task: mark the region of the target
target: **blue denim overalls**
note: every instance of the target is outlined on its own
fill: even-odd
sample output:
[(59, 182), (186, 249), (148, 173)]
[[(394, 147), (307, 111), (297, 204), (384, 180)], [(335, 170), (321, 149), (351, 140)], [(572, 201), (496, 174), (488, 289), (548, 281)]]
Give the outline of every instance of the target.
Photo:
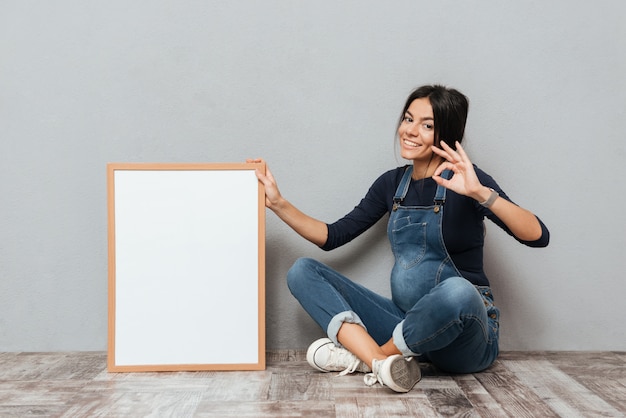
[[(413, 166), (408, 166), (396, 191), (394, 198), (394, 202), (388, 225), (388, 235), (395, 258), (395, 263), (391, 275), (392, 300), (406, 312), (414, 306), (417, 301), (427, 294), (441, 281), (451, 277), (462, 277), (448, 254), (443, 240), (442, 229), (443, 210), (446, 197), (446, 188), (437, 185), (433, 206), (410, 206), (406, 207), (401, 205), (407, 193), (411, 180)], [(452, 173), (449, 169), (441, 173), (444, 178), (449, 179)]]

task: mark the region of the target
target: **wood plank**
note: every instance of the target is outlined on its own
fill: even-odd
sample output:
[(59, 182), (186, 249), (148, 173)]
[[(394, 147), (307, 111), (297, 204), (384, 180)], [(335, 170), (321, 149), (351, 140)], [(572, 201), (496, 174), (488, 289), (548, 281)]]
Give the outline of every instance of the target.
[(71, 399), (71, 404), (61, 416), (65, 418), (86, 417), (116, 417), (139, 416), (175, 417), (192, 417), (201, 397), (203, 392), (179, 391), (117, 392), (113, 390), (96, 392), (81, 393)]
[(56, 364), (62, 361), (62, 354), (58, 353), (53, 354), (49, 353), (13, 353), (3, 359), (2, 368), (0, 368), (0, 379), (5, 380), (35, 380), (44, 378), (48, 370), (55, 367)]
[(510, 370), (504, 366), (509, 362), (505, 360), (498, 360), (487, 370), (473, 375), (477, 380), (508, 415), (518, 418), (529, 418), (540, 417), (544, 418), (557, 417), (558, 415), (553, 411), (530, 389), (523, 384)]
[(576, 379), (586, 387), (590, 389), (593, 393), (602, 398), (614, 408), (624, 414), (626, 414), (626, 378), (619, 381), (608, 379), (603, 379), (597, 376), (580, 376)]
[(423, 392), (419, 392), (416, 396), (408, 396), (386, 392), (386, 396), (380, 396), (368, 397), (364, 396), (346, 397), (340, 397), (336, 399), (335, 406), (336, 416), (344, 418), (371, 417), (405, 417), (409, 416), (418, 417), (438, 417), (440, 416), (431, 405), (427, 397)]
[(39, 376), (40, 380), (49, 378), (57, 380), (74, 379), (79, 379), (84, 380), (91, 379), (100, 374), (106, 365), (106, 354), (103, 352), (66, 352), (61, 355), (59, 361), (52, 365)]
[(60, 417), (67, 408), (65, 405), (43, 405), (31, 406), (27, 405), (9, 406), (0, 405), (0, 417), (14, 417), (18, 418), (25, 417)]
[(548, 352), (545, 357), (559, 369), (580, 383), (615, 408), (623, 413), (626, 411), (626, 353), (620, 352)]
[(328, 379), (331, 377), (329, 374), (312, 371), (304, 372), (292, 372), (288, 373), (280, 372), (273, 373), (271, 377), (271, 382), (268, 399), (274, 401), (318, 400), (321, 401), (333, 400), (332, 387)]
[(272, 377), (272, 373), (264, 371), (254, 372), (249, 372), (240, 371), (236, 372), (228, 372), (216, 373), (207, 379), (198, 379), (198, 381), (203, 383), (205, 388), (205, 392), (202, 400), (221, 401), (227, 402), (234, 401), (242, 402), (259, 401), (263, 401), (268, 399)]
[(438, 414), (442, 417), (480, 417), (473, 409), (473, 406), (465, 396), (463, 392), (460, 388), (457, 387), (452, 389), (426, 389), (425, 392), (430, 403)]
[(0, 381), (0, 406), (5, 407), (19, 407), (23, 406), (36, 407), (63, 406), (71, 396), (72, 397), (83, 388), (86, 382), (82, 381), (50, 380), (18, 380), (16, 381)]
[(537, 394), (548, 406), (561, 416), (568, 417), (611, 416), (622, 416), (623, 414), (601, 398), (560, 370), (547, 360), (534, 360), (514, 360), (506, 362), (506, 367), (513, 372), (518, 379)]
[(245, 417), (256, 418), (295, 417), (335, 417), (334, 403), (331, 401), (298, 400), (300, 401), (262, 401), (241, 403), (227, 402), (204, 402), (199, 405), (194, 412), (193, 418), (214, 417)]
[(493, 417), (495, 418), (508, 417), (509, 415), (499, 404), (482, 384), (478, 381), (474, 375), (469, 374), (467, 375), (463, 375), (455, 376), (454, 379), (469, 401), (478, 415), (487, 418)]

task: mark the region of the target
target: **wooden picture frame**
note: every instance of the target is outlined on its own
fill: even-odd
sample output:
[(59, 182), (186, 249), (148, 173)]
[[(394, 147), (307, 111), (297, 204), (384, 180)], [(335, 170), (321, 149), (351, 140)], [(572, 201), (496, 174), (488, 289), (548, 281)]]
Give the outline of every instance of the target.
[(108, 286), (108, 348), (107, 369), (112, 372), (221, 370), (263, 370), (265, 366), (265, 197), (263, 185), (256, 178), (255, 169), (266, 170), (262, 163), (173, 164), (113, 163), (107, 165), (109, 263)]

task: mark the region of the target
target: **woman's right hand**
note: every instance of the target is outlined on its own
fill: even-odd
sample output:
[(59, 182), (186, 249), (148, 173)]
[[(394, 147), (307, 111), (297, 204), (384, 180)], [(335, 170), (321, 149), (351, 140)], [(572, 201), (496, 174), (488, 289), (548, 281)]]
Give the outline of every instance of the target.
[[(299, 210), (289, 202), (283, 198), (277, 186), (275, 179), (266, 164), (266, 170), (264, 174), (257, 168), (256, 175), (259, 180), (264, 186), (266, 207), (270, 209), (282, 220), (299, 234), (306, 239), (318, 246), (322, 246), (326, 243), (328, 236), (328, 229), (326, 223), (320, 221), (305, 214)], [(263, 159), (247, 159), (246, 163), (264, 163)]]
[[(260, 182), (264, 185), (266, 198), (265, 203), (267, 208), (272, 209), (276, 207), (283, 198), (279, 190), (275, 180), (269, 168), (266, 163), (266, 168), (265, 173), (262, 172), (258, 169), (255, 170), (256, 175)], [(256, 158), (258, 159), (247, 159), (246, 162), (249, 163), (265, 163), (263, 159)]]

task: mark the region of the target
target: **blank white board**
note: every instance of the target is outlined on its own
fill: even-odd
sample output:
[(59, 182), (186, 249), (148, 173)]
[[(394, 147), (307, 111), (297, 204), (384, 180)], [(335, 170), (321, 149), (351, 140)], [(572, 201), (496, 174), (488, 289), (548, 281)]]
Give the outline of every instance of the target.
[(265, 169), (263, 164), (232, 163), (228, 164), (111, 164), (107, 165), (109, 224), (109, 316), (108, 371), (257, 370), (265, 368), (265, 308), (264, 263), (265, 217), (263, 185), (256, 178), (255, 169)]

